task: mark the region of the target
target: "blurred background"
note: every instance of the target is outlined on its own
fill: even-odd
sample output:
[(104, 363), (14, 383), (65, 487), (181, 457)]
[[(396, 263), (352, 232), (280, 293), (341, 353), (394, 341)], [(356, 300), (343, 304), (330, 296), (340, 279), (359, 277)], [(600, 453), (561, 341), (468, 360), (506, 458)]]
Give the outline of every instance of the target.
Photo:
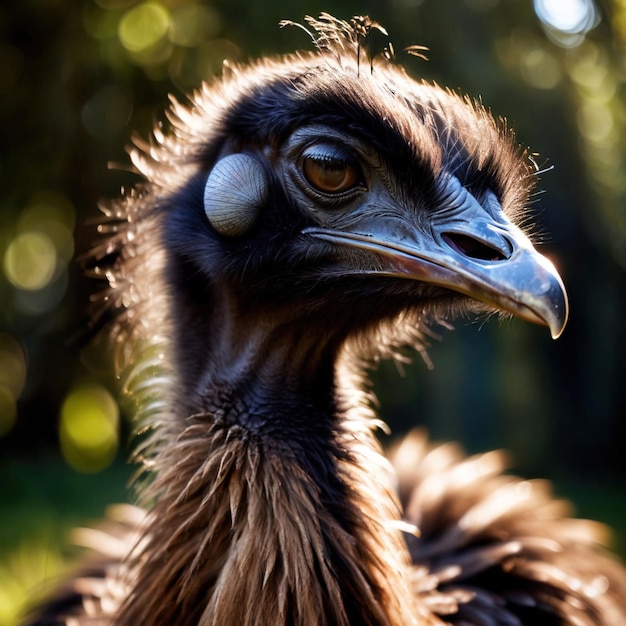
[(113, 197), (137, 181), (128, 171), (125, 148), (134, 132), (145, 138), (162, 117), (171, 92), (179, 98), (219, 71), (225, 58), (237, 61), (311, 46), (299, 28), (278, 29), (278, 21), (328, 11), (343, 19), (366, 13), (386, 27), (396, 51), (415, 43), (429, 47), (429, 62), (406, 56), (408, 72), (478, 98), (516, 129), (520, 144), (530, 146), (543, 173), (534, 207), (544, 251), (561, 270), (571, 298), (571, 320), (562, 338), (552, 343), (547, 330), (519, 322), (460, 323), (429, 348), (436, 369), (429, 371), (419, 357), (402, 371), (387, 363), (375, 374), (383, 414), (396, 435), (419, 423), (427, 427), (435, 439), (458, 440), (470, 453), (504, 446), (510, 451), (515, 472), (553, 479), (558, 494), (573, 499), (578, 514), (603, 520), (615, 528), (613, 548), (626, 552), (626, 0), (269, 0), (9, 0), (0, 6), (0, 520), (0, 626), (14, 625), (18, 611), (44, 581), (55, 578), (72, 562), (67, 547), (69, 529), (100, 517), (108, 503), (128, 500), (129, 412), (121, 397), (104, 341), (85, 342), (92, 282), (84, 276), (80, 260), (96, 236), (99, 198)]

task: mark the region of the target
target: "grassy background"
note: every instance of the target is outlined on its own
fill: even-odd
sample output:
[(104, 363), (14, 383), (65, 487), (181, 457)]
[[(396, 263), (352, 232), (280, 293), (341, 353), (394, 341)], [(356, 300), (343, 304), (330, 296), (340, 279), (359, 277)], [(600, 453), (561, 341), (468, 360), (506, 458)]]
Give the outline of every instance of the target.
[(46, 586), (70, 569), (77, 556), (77, 550), (71, 547), (71, 532), (74, 527), (94, 524), (102, 517), (108, 504), (128, 501), (129, 493), (127, 486), (133, 469), (119, 459), (104, 471), (94, 474), (82, 474), (72, 469), (55, 455), (35, 458), (4, 461), (0, 462), (0, 608), (0, 626), (12, 626), (17, 623), (19, 614), (28, 604), (40, 597)]

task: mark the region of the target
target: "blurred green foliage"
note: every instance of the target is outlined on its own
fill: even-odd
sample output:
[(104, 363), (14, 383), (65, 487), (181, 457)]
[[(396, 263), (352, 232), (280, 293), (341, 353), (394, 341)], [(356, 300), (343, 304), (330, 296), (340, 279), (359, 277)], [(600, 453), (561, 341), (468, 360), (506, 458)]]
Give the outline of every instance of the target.
[[(516, 322), (467, 326), (462, 322), (429, 350), (436, 369), (431, 373), (418, 361), (402, 377), (390, 365), (376, 373), (383, 414), (397, 433), (415, 424), (426, 424), (436, 438), (460, 440), (471, 452), (499, 446), (509, 448), (521, 470), (563, 478), (568, 485), (585, 483), (579, 500), (591, 503), (598, 484), (615, 497), (602, 499), (583, 511), (617, 523), (625, 509), (619, 486), (626, 484), (626, 355), (624, 312), (626, 308), (626, 0), (359, 0), (254, 2), (250, 0), (11, 0), (0, 7), (0, 113), (2, 193), (0, 197), (0, 449), (4, 465), (0, 485), (0, 508), (17, 506), (9, 472), (23, 472), (24, 501), (28, 504), (28, 485), (54, 489), (44, 474), (27, 470), (40, 454), (60, 458), (83, 471), (98, 471), (112, 460), (118, 447), (126, 453), (127, 422), (118, 419), (116, 380), (102, 342), (83, 345), (92, 285), (76, 260), (87, 252), (96, 235), (97, 199), (119, 195), (119, 189), (136, 183), (123, 150), (134, 133), (146, 138), (166, 107), (169, 92), (179, 98), (219, 71), (223, 62), (311, 47), (300, 29), (278, 29), (278, 21), (328, 11), (342, 18), (367, 13), (386, 27), (397, 51), (415, 43), (428, 46), (430, 61), (405, 58), (408, 72), (478, 98), (516, 129), (519, 142), (537, 151), (543, 190), (535, 199), (536, 232), (562, 272), (571, 297), (572, 317), (563, 338), (552, 344), (545, 330)], [(3, 535), (25, 540), (31, 527), (0, 510)], [(33, 506), (28, 513), (45, 529), (48, 514)], [(73, 469), (50, 474), (66, 486)], [(108, 491), (100, 490), (99, 508), (107, 502)], [(15, 548), (12, 558), (19, 559), (29, 548)], [(6, 540), (3, 549), (16, 547)]]
[(132, 470), (119, 458), (105, 470), (96, 474), (78, 473), (54, 455), (47, 454), (35, 459), (0, 459), (0, 474), (2, 481), (0, 501), (1, 512), (0, 535), (0, 626), (9, 626), (16, 623), (19, 612), (44, 595), (48, 589), (63, 573), (71, 570), (78, 553), (77, 549), (68, 550), (71, 530), (86, 524), (96, 525), (107, 503), (126, 501), (126, 490)]

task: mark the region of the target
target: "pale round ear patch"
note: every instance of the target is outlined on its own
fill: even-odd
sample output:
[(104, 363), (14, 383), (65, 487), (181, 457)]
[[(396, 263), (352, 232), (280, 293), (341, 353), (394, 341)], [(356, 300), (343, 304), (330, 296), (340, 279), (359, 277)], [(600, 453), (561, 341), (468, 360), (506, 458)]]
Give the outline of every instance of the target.
[(243, 236), (251, 231), (267, 198), (267, 181), (265, 172), (257, 159), (247, 154), (238, 153), (226, 156), (217, 162), (208, 176), (204, 191), (204, 209), (210, 223), (219, 234), (228, 237)]

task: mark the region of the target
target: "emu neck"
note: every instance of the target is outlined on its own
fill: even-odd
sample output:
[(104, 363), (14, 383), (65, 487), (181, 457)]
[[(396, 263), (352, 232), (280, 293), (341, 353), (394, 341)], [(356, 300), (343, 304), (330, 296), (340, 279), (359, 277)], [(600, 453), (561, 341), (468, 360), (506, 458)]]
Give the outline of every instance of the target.
[(148, 495), (156, 501), (147, 521), (148, 533), (129, 566), (129, 583), (132, 590), (120, 613), (119, 626), (179, 623), (228, 626), (386, 625), (414, 623), (413, 601), (403, 574), (409, 558), (401, 535), (391, 525), (398, 512), (366, 415), (349, 415), (336, 383), (335, 363), (340, 342), (327, 334), (304, 332), (301, 318), (260, 313), (250, 315), (230, 299), (215, 303), (207, 320), (216, 331), (193, 352), (204, 357), (195, 363), (196, 376), (184, 391), (192, 400), (176, 402), (173, 424), (154, 458), (155, 480)]
[(201, 317), (203, 327), (198, 345), (190, 356), (188, 346), (190, 339), (184, 328), (175, 345), (183, 366), (183, 375), (178, 385), (184, 392), (179, 397), (180, 417), (203, 413), (217, 417), (232, 425), (239, 425), (256, 434), (296, 444), (312, 437), (328, 437), (327, 429), (342, 420), (341, 401), (335, 369), (343, 338), (337, 329), (331, 331), (307, 312), (276, 309), (253, 302), (240, 301), (224, 287)]

